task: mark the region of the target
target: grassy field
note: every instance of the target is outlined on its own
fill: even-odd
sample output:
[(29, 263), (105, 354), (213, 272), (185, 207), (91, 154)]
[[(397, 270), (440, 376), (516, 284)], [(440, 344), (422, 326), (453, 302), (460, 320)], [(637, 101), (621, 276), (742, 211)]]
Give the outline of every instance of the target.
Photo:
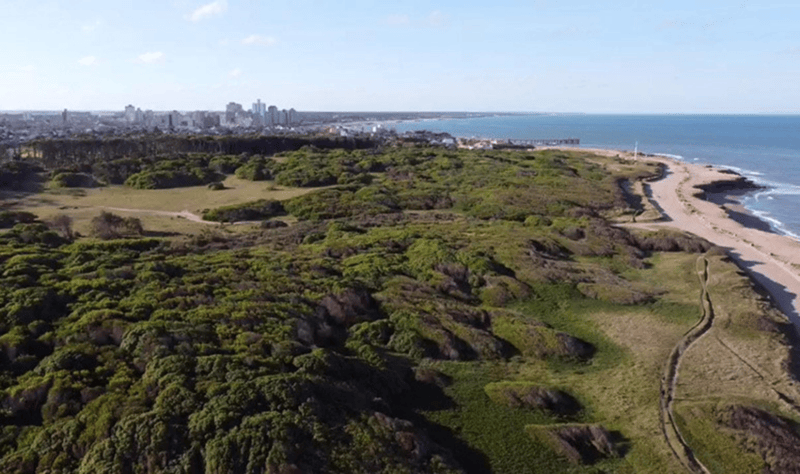
[[(225, 190), (213, 191), (204, 186), (149, 190), (136, 189), (121, 185), (93, 188), (45, 188), (41, 193), (25, 195), (6, 204), (9, 208), (32, 212), (45, 220), (60, 213), (73, 217), (75, 230), (84, 234), (88, 233), (90, 220), (104, 209), (115, 209), (111, 212), (127, 217), (140, 218), (145, 229), (167, 236), (178, 234), (197, 234), (215, 223), (200, 223), (176, 216), (158, 215), (158, 211), (166, 213), (187, 211), (198, 216), (208, 209), (262, 199), (272, 199), (283, 200), (308, 193), (321, 188), (290, 188), (276, 185), (270, 181), (252, 181), (240, 179), (232, 175), (224, 180)], [(121, 211), (128, 208), (132, 211)]]

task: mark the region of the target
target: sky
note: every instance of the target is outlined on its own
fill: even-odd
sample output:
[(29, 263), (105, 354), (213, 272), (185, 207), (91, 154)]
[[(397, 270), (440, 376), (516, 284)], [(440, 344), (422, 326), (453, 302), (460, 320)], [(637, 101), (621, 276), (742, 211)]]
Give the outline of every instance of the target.
[(232, 100), (249, 108), (256, 100), (301, 111), (523, 111), (614, 113), (800, 113), (800, 3), (796, 1), (610, 1), (594, 0), (392, 1), (350, 0), (345, 3), (321, 0), (0, 0), (0, 110), (121, 110), (130, 103), (145, 110), (221, 110)]

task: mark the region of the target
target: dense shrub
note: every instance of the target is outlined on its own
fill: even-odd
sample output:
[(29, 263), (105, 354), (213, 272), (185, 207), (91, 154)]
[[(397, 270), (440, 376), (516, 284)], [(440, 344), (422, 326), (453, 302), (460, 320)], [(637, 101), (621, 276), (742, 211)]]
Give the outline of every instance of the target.
[(277, 183), (285, 186), (306, 187), (326, 186), (336, 184), (368, 184), (372, 179), (368, 173), (383, 170), (384, 164), (360, 151), (349, 152), (342, 150), (320, 150), (307, 147), (298, 151), (283, 155), (285, 160), (275, 167), (275, 179)]
[(185, 172), (181, 170), (175, 171), (171, 170), (145, 171), (131, 175), (125, 182), (126, 185), (138, 189), (159, 189), (202, 185), (217, 181), (220, 177), (217, 173), (208, 169), (196, 168)]
[(394, 198), (385, 190), (371, 188), (354, 192), (350, 189), (326, 189), (293, 198), (285, 202), (286, 211), (302, 220), (315, 220), (368, 215), (396, 212), (400, 210)]
[(244, 164), (246, 160), (246, 156), (222, 155), (213, 157), (209, 161), (209, 168), (221, 174), (233, 174), (238, 168)]
[(268, 180), (272, 178), (272, 173), (271, 171), (275, 163), (270, 159), (259, 156), (254, 156), (245, 164), (237, 168), (235, 171), (236, 176), (243, 179), (254, 181)]
[(144, 232), (141, 222), (138, 218), (130, 217), (125, 218), (103, 210), (98, 216), (94, 217), (91, 221), (91, 232), (93, 236), (103, 239), (112, 239), (127, 236), (138, 236), (143, 234)]
[(273, 200), (259, 200), (253, 202), (223, 207), (210, 210), (204, 213), (202, 218), (205, 220), (221, 222), (232, 222), (262, 220), (286, 214), (283, 204), (279, 201)]
[(50, 247), (56, 247), (66, 242), (64, 239), (46, 225), (42, 223), (26, 223), (21, 224), (17, 224), (9, 231), (3, 235), (5, 241), (12, 241), (18, 243), (30, 245), (35, 244), (39, 244)]
[(52, 184), (57, 187), (65, 187), (69, 188), (78, 187), (93, 187), (97, 184), (92, 176), (84, 173), (63, 172), (55, 175), (52, 180)]

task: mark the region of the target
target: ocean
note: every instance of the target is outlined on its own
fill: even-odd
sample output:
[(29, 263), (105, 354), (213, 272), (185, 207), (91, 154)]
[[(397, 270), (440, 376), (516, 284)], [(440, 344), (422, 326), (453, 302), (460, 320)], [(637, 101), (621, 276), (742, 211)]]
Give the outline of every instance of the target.
[(800, 116), (736, 115), (515, 115), (460, 119), (430, 120), (415, 122), (403, 122), (393, 125), (398, 131), (423, 130), (446, 132), (458, 137), (533, 139), (556, 138), (580, 138), (581, 147), (633, 150), (637, 141), (639, 152), (665, 155), (689, 162), (714, 165), (734, 170), (766, 188), (744, 195), (741, 202), (748, 210), (769, 224), (773, 231), (800, 240)]

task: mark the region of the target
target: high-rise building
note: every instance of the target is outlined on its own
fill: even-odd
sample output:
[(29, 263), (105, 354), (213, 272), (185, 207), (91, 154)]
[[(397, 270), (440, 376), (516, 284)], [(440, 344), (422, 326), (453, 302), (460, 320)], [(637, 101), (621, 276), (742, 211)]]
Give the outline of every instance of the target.
[(125, 120), (130, 123), (134, 123), (136, 116), (136, 109), (133, 105), (129, 105), (125, 107), (124, 116)]
[(253, 103), (252, 110), (253, 114), (263, 118), (266, 114), (267, 106), (258, 99), (256, 103)]
[(242, 113), (243, 109), (242, 105), (234, 102), (231, 102), (227, 104), (226, 109), (226, 113), (236, 114), (238, 113)]
[(262, 126), (266, 124), (266, 112), (267, 106), (258, 99), (256, 103), (253, 103), (251, 111), (253, 116), (253, 125), (258, 126)]
[(231, 125), (235, 123), (237, 115), (243, 114), (243, 109), (242, 105), (234, 102), (231, 102), (226, 105), (225, 122), (226, 125)]
[(267, 121), (269, 126), (273, 126), (278, 124), (278, 110), (276, 106), (272, 105), (268, 107), (268, 121)]
[(288, 125), (292, 125), (298, 122), (297, 113), (295, 109), (291, 108), (288, 112)]

